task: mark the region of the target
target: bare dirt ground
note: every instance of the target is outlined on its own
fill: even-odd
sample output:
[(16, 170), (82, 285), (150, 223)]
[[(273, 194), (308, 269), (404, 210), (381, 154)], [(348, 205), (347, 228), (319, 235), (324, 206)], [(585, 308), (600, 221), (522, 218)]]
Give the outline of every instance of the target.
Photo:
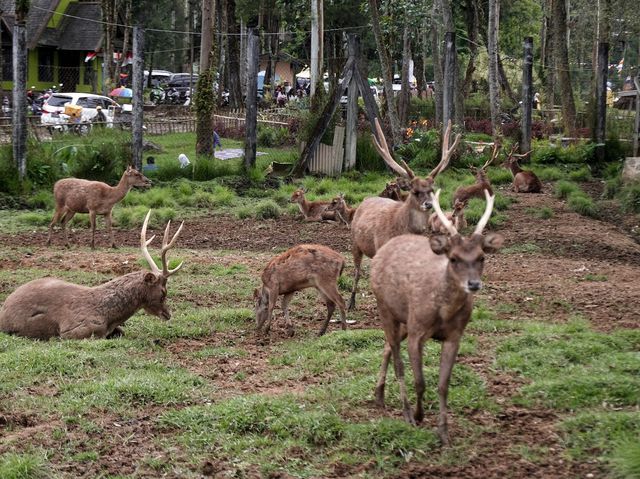
[[(576, 315), (585, 316), (598, 331), (640, 327), (640, 246), (622, 229), (611, 223), (583, 217), (569, 211), (562, 202), (547, 193), (538, 195), (518, 195), (508, 212), (509, 220), (500, 229), (506, 240), (506, 252), (489, 257), (485, 271), (485, 287), (478, 299), (495, 309), (502, 320), (532, 319), (563, 322)], [(564, 455), (560, 437), (555, 427), (558, 417), (554, 411), (507, 406), (499, 416), (475, 410), (464, 418), (484, 428), (481, 437), (464, 439), (475, 443), (466, 462), (457, 460), (455, 465), (410, 463), (400, 470), (397, 477), (512, 478), (526, 477), (547, 478), (603, 477), (604, 472), (596, 461), (572, 462)], [(349, 230), (337, 224), (307, 223), (290, 216), (268, 221), (240, 220), (224, 215), (190, 221), (180, 246), (195, 255), (202, 250), (237, 250), (261, 254), (234, 254), (233, 262), (243, 262), (258, 276), (265, 256), (296, 244), (313, 242), (327, 245), (350, 256)], [(209, 379), (214, 379), (225, 397), (240, 393), (276, 393), (298, 391), (323, 381), (322, 377), (305, 377), (303, 382), (272, 382), (261, 373), (267, 368), (270, 351), (246, 330), (203, 339), (187, 339), (174, 342), (167, 347), (182, 366)], [(65, 471), (75, 477), (91, 477), (106, 471), (152, 477), (153, 473), (140, 468), (138, 458), (155, 454), (153, 437), (161, 434), (153, 429), (154, 412), (121, 425), (114, 418), (104, 417), (102, 437), (109, 438), (110, 453), (89, 469)], [(74, 247), (66, 253), (59, 249), (45, 250), (46, 233), (0, 235), (0, 241), (7, 247), (33, 247), (34, 251), (4, 262), (3, 268), (23, 267), (54, 260), (61, 269), (91, 269), (106, 273), (120, 274), (136, 269), (135, 254), (120, 252), (117, 263), (105, 257), (114, 254), (99, 248), (95, 254)], [(523, 383), (523, 379), (494, 371), (492, 358), (481, 345), (477, 353), (460, 359), (485, 379), (491, 396), (500, 404), (507, 404)], [(247, 357), (196, 359), (190, 353), (203, 347), (229, 345), (247, 350)], [(9, 418), (0, 416), (0, 435), (4, 424), (11, 423), (27, 438), (44, 426), (31, 424), (29, 417)], [(365, 464), (358, 467), (335, 463), (333, 477), (351, 477), (365, 474), (374, 464)], [(204, 476), (228, 477), (230, 466), (213, 458), (201, 470)], [(361, 303), (366, 319), (353, 326), (360, 328), (377, 327), (372, 300)], [(139, 231), (117, 231), (116, 243), (133, 247), (139, 245)], [(544, 460), (532, 462), (523, 458), (517, 448), (545, 449)], [(400, 418), (399, 411), (389, 410), (383, 412), (364, 404), (361, 415), (384, 414)], [(71, 236), (73, 244), (89, 245), (89, 231), (77, 231)], [(281, 322), (274, 321), (271, 343), (286, 339)], [(555, 214), (546, 220), (535, 219), (531, 211), (549, 206)], [(248, 379), (241, 383), (228, 379), (239, 371), (245, 373)], [(87, 439), (86, 433), (78, 429), (77, 436), (79, 443)], [(97, 243), (106, 247), (107, 237), (101, 232)], [(119, 442), (117, 438), (135, 436), (135, 442)], [(456, 420), (452, 417), (452, 437), (456, 437)], [(490, 336), (481, 336), (480, 341), (492, 341)], [(57, 235), (54, 242), (59, 245), (62, 239)]]

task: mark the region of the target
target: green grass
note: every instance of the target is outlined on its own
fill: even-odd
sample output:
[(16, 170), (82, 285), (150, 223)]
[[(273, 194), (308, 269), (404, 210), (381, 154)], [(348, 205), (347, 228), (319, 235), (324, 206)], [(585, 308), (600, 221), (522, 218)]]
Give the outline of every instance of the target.
[(539, 208), (526, 208), (526, 212), (532, 216), (539, 219), (549, 219), (553, 218), (554, 214), (553, 209), (549, 207), (543, 207)]
[(555, 195), (560, 199), (566, 199), (572, 194), (580, 191), (579, 185), (569, 181), (563, 180), (557, 182), (555, 186)]
[(41, 479), (49, 476), (49, 472), (46, 466), (46, 458), (41, 455), (31, 454), (23, 454), (7, 453), (0, 456), (0, 476), (4, 479)]

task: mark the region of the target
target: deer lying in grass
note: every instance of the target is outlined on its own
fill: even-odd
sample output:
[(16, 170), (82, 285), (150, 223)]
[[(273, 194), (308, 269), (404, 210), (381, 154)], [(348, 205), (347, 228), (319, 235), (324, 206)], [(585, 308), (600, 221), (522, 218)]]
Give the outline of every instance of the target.
[(346, 202), (342, 193), (341, 193), (331, 201), (327, 209), (327, 212), (334, 212), (337, 220), (342, 222), (349, 227), (350, 227), (352, 221), (355, 214), (357, 208), (352, 208), (348, 206)]
[(0, 309), (0, 332), (38, 339), (47, 339), (58, 336), (63, 339), (108, 338), (122, 334), (121, 326), (137, 311), (142, 307), (148, 313), (166, 320), (170, 319), (170, 312), (165, 302), (167, 293), (167, 279), (182, 267), (182, 263), (172, 270), (168, 268), (167, 253), (174, 245), (182, 229), (182, 224), (169, 242), (170, 223), (166, 225), (161, 252), (162, 270), (157, 267), (147, 248), (154, 237), (146, 241), (146, 231), (151, 211), (146, 216), (141, 233), (141, 253), (148, 263), (151, 271), (141, 271), (130, 273), (93, 288), (83, 286), (52, 278), (45, 278), (34, 280), (19, 287), (8, 297)]
[(404, 201), (408, 195), (407, 191), (411, 190), (410, 189), (410, 184), (405, 178), (399, 178), (394, 181), (386, 183), (384, 190), (379, 194), (379, 197), (391, 199), (397, 201)]
[(282, 302), (282, 307), (289, 334), (293, 336), (293, 325), (288, 314), (288, 305), (295, 292), (311, 287), (315, 287), (324, 299), (327, 306), (327, 317), (317, 335), (322, 336), (326, 331), (330, 320), (337, 304), (340, 312), (342, 329), (346, 329), (346, 309), (344, 301), (337, 289), (337, 281), (344, 268), (345, 260), (340, 254), (325, 246), (312, 244), (308, 245), (303, 244), (296, 246), (277, 256), (268, 263), (262, 274), (262, 287), (254, 290), (257, 332), (261, 332), (264, 325), (264, 332), (269, 333), (272, 315), (278, 296), (283, 295)]
[[(492, 212), (494, 197), (485, 192), (487, 200), (485, 212), (470, 237), (462, 237), (439, 208), (439, 190), (432, 199), (434, 209), (450, 236), (432, 236), (404, 235), (393, 238), (378, 251), (372, 262), (371, 283), (377, 301), (378, 313), (385, 333), (386, 341), (375, 397), (378, 405), (384, 408), (384, 391), (389, 359), (393, 357), (396, 377), (399, 383), (405, 421), (414, 424), (424, 419), (423, 400), (425, 385), (423, 374), (423, 348), (425, 340), (432, 338), (442, 342), (438, 388), (439, 402), (438, 434), (443, 444), (448, 444), (447, 399), (449, 382), (463, 332), (470, 319), (474, 300), (474, 293), (480, 290), (485, 254), (494, 252), (502, 246), (503, 238), (496, 234), (481, 235)], [(408, 336), (409, 357), (415, 380), (417, 403), (415, 412), (412, 417), (404, 379), (404, 368), (400, 353), (400, 343)]]
[(329, 205), (329, 201), (307, 201), (305, 197), (305, 190), (302, 188), (298, 188), (292, 195), (290, 199), (290, 203), (297, 203), (299, 208), (305, 219), (307, 221), (335, 220), (335, 213), (326, 211)]
[(518, 193), (538, 193), (542, 191), (542, 183), (536, 175), (531, 171), (522, 170), (518, 163), (518, 159), (526, 156), (531, 152), (519, 155), (514, 153), (519, 148), (517, 144), (513, 146), (511, 151), (506, 159), (501, 166), (511, 171), (513, 178), (512, 190)]
[(384, 160), (396, 173), (409, 179), (411, 188), (405, 202), (400, 202), (385, 198), (376, 197), (366, 198), (360, 205), (355, 214), (351, 225), (352, 239), (352, 252), (354, 260), (355, 273), (349, 309), (354, 308), (363, 255), (373, 258), (377, 250), (393, 237), (408, 233), (422, 234), (427, 231), (428, 225), (429, 211), (432, 207), (430, 196), (433, 190), (434, 181), (438, 174), (446, 168), (452, 154), (459, 142), (460, 135), (456, 136), (454, 143), (449, 148), (449, 141), (451, 130), (451, 123), (447, 126), (442, 145), (442, 157), (440, 163), (424, 178), (417, 177), (405, 162), (403, 167), (396, 163), (390, 152), (380, 125), (376, 118), (375, 123), (378, 139), (374, 135), (374, 143), (377, 150)]
[(487, 169), (496, 159), (499, 153), (500, 145), (495, 141), (491, 156), (480, 169), (470, 166), (470, 169), (475, 176), (477, 182), (468, 186), (459, 186), (454, 193), (453, 200), (453, 205), (458, 201), (467, 202), (472, 198), (484, 198), (484, 190), (486, 190), (493, 196), (493, 191), (487, 173)]
[(111, 246), (116, 249), (112, 228), (112, 210), (115, 204), (122, 200), (133, 186), (146, 187), (151, 186), (151, 181), (133, 167), (129, 166), (124, 173), (117, 186), (112, 187), (102, 182), (73, 178), (68, 178), (57, 181), (54, 186), (53, 192), (56, 205), (54, 215), (49, 227), (47, 245), (51, 244), (52, 231), (55, 224), (60, 221), (66, 248), (69, 244), (66, 226), (76, 213), (89, 213), (92, 234), (91, 247), (95, 249), (95, 237), (96, 215), (104, 215), (106, 226), (110, 236)]
[[(446, 212), (445, 217), (452, 222), (456, 230), (460, 231), (467, 227), (467, 222), (464, 216), (464, 209), (468, 203), (457, 200), (455, 204), (453, 212)], [(432, 233), (437, 234), (448, 234), (448, 230), (441, 222), (436, 212), (433, 212), (429, 218), (429, 226)]]

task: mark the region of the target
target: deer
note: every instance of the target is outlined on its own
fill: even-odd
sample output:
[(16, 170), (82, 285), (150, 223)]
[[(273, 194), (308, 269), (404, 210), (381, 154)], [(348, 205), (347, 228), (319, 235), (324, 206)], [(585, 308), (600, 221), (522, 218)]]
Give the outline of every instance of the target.
[[(436, 235), (429, 237), (412, 234), (397, 236), (386, 243), (372, 260), (371, 284), (377, 302), (378, 314), (386, 339), (379, 376), (375, 390), (375, 403), (384, 408), (384, 392), (389, 359), (393, 358), (396, 378), (399, 384), (404, 419), (414, 426), (424, 419), (423, 398), (425, 387), (423, 372), (423, 345), (430, 338), (442, 342), (438, 388), (439, 403), (438, 434), (443, 446), (448, 444), (447, 398), (450, 379), (462, 336), (471, 316), (475, 295), (481, 288), (485, 254), (495, 253), (503, 244), (503, 236), (494, 233), (482, 234), (491, 214), (495, 197), (485, 190), (486, 206), (484, 213), (471, 236), (463, 237), (439, 207), (439, 190), (432, 196), (433, 208), (450, 236)], [(417, 399), (416, 408), (412, 416), (404, 378), (404, 367), (400, 354), (400, 343), (408, 337), (408, 353), (413, 372)]]
[(424, 234), (428, 228), (429, 211), (432, 206), (430, 197), (436, 176), (446, 168), (452, 155), (460, 140), (461, 134), (457, 135), (453, 144), (449, 147), (449, 140), (451, 132), (451, 123), (450, 121), (444, 135), (442, 145), (442, 157), (438, 165), (424, 178), (417, 177), (404, 161), (402, 166), (395, 162), (390, 152), (377, 117), (374, 121), (377, 134), (373, 139), (376, 149), (383, 159), (395, 173), (408, 179), (410, 183), (410, 191), (404, 203), (386, 198), (376, 197), (366, 198), (359, 206), (351, 223), (352, 251), (355, 268), (353, 286), (349, 306), (350, 311), (355, 308), (357, 287), (360, 275), (363, 254), (372, 259), (378, 250), (391, 238), (407, 233)]
[(117, 186), (113, 187), (101, 182), (75, 178), (67, 178), (59, 180), (55, 183), (53, 191), (55, 202), (55, 211), (49, 227), (47, 245), (51, 245), (52, 234), (54, 225), (60, 221), (65, 245), (68, 249), (69, 243), (66, 226), (76, 213), (88, 213), (92, 232), (91, 248), (95, 250), (96, 215), (103, 215), (110, 238), (112, 248), (116, 248), (112, 227), (112, 210), (115, 204), (122, 200), (133, 186), (144, 187), (151, 187), (151, 181), (133, 167), (128, 165)]
[(33, 280), (19, 287), (9, 295), (0, 309), (0, 331), (29, 338), (46, 340), (56, 337), (64, 339), (113, 338), (123, 334), (122, 327), (127, 320), (141, 308), (150, 314), (165, 320), (172, 318), (166, 302), (168, 278), (182, 268), (183, 262), (172, 269), (168, 268), (167, 253), (174, 245), (183, 227), (182, 223), (169, 242), (170, 222), (166, 224), (161, 251), (162, 270), (158, 267), (148, 251), (148, 247), (155, 237), (146, 240), (146, 233), (151, 210), (146, 215), (142, 228), (140, 240), (142, 255), (151, 269), (127, 274), (95, 287), (88, 287), (49, 277)]
[(337, 220), (341, 221), (349, 228), (355, 214), (357, 208), (352, 208), (348, 206), (344, 198), (344, 194), (340, 193), (339, 195), (332, 199), (327, 209), (327, 212), (334, 212)]
[(392, 199), (396, 201), (404, 201), (408, 195), (407, 191), (403, 191), (403, 184), (407, 190), (411, 187), (404, 178), (400, 178), (395, 181), (387, 182), (383, 191), (379, 195), (379, 197)]
[(282, 307), (289, 336), (293, 336), (293, 325), (289, 316), (288, 306), (295, 292), (311, 287), (316, 288), (325, 301), (327, 308), (327, 316), (319, 331), (318, 336), (322, 336), (326, 331), (337, 304), (340, 313), (342, 330), (346, 330), (346, 308), (345, 303), (337, 288), (337, 282), (344, 268), (345, 262), (343, 256), (328, 247), (315, 244), (303, 244), (296, 246), (273, 258), (266, 266), (261, 276), (262, 286), (254, 290), (254, 295), (257, 333), (269, 333), (272, 315), (278, 297), (282, 295)]
[[(464, 216), (464, 209), (468, 203), (458, 200), (455, 204), (452, 212), (445, 213), (445, 215), (453, 224), (456, 230), (460, 231), (467, 227), (467, 222)], [(429, 226), (432, 233), (439, 234), (447, 234), (448, 231), (439, 219), (436, 212), (433, 212), (429, 218)]]
[(453, 196), (453, 205), (458, 201), (468, 202), (469, 199), (474, 198), (484, 199), (483, 190), (487, 189), (492, 196), (494, 194), (488, 177), (486, 172), (489, 165), (491, 165), (496, 159), (499, 153), (500, 147), (499, 142), (495, 142), (490, 157), (479, 170), (471, 165), (470, 169), (475, 176), (476, 180), (474, 184), (467, 186), (461, 186), (456, 189)]
[(326, 211), (329, 205), (329, 201), (308, 201), (305, 197), (306, 190), (303, 188), (298, 188), (292, 195), (290, 199), (290, 203), (297, 203), (300, 210), (304, 217), (305, 221), (311, 222), (312, 221), (335, 220), (335, 213)]
[(518, 163), (518, 159), (527, 156), (530, 152), (522, 154), (515, 154), (519, 144), (515, 144), (501, 166), (511, 171), (513, 178), (512, 188), (515, 193), (540, 193), (542, 190), (542, 183), (533, 171), (526, 171), (521, 168)]

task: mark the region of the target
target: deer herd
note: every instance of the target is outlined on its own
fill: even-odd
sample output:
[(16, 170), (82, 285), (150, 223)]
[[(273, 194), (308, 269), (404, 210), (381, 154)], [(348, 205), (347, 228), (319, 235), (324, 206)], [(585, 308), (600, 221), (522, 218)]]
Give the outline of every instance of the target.
[[(448, 386), (462, 336), (472, 312), (475, 293), (480, 290), (485, 255), (497, 251), (502, 245), (502, 236), (493, 233), (483, 234), (492, 212), (495, 197), (486, 170), (498, 158), (500, 146), (496, 143), (488, 161), (479, 169), (472, 168), (477, 182), (454, 191), (452, 212), (443, 212), (440, 203), (440, 191), (435, 188), (436, 177), (446, 169), (460, 140), (460, 134), (451, 142), (451, 123), (443, 136), (441, 161), (426, 177), (417, 176), (404, 161), (401, 166), (393, 159), (380, 126), (376, 118), (374, 141), (376, 149), (390, 169), (398, 175), (379, 196), (366, 198), (356, 209), (348, 206), (342, 194), (330, 201), (307, 201), (304, 189), (297, 189), (289, 201), (297, 204), (306, 221), (333, 221), (344, 223), (350, 230), (354, 270), (349, 310), (354, 310), (363, 256), (371, 258), (371, 284), (385, 341), (380, 374), (375, 390), (376, 403), (383, 408), (386, 373), (392, 357), (405, 420), (415, 425), (424, 419), (423, 397), (425, 389), (423, 371), (423, 345), (429, 337), (442, 343), (438, 388), (439, 402), (438, 434), (443, 444), (448, 444), (447, 409)], [(139, 309), (166, 320), (171, 317), (166, 302), (168, 278), (179, 270), (183, 264), (169, 270), (167, 256), (182, 231), (183, 225), (170, 238), (170, 221), (165, 228), (160, 254), (162, 269), (157, 266), (147, 248), (154, 238), (146, 239), (150, 210), (144, 219), (140, 239), (141, 254), (151, 270), (131, 273), (91, 288), (52, 278), (36, 279), (19, 287), (9, 295), (0, 309), (0, 332), (37, 339), (61, 338), (65, 339), (110, 338), (123, 334), (121, 327)], [(342, 329), (347, 329), (347, 306), (337, 287), (339, 278), (345, 267), (345, 257), (328, 247), (316, 244), (301, 244), (271, 259), (261, 275), (262, 285), (254, 291), (257, 334), (268, 334), (277, 298), (282, 295), (282, 308), (289, 335), (293, 335), (293, 325), (289, 316), (288, 306), (295, 292), (310, 287), (317, 289), (328, 310), (318, 334), (324, 334), (337, 306)], [(111, 211), (133, 186), (148, 187), (151, 181), (129, 166), (116, 187), (103, 183), (72, 178), (58, 181), (54, 186), (55, 210), (50, 226), (47, 244), (51, 244), (53, 226), (60, 221), (65, 246), (69, 246), (66, 225), (76, 213), (88, 213), (92, 232), (91, 247), (95, 247), (95, 215), (104, 215), (112, 247), (116, 247), (111, 226)], [(514, 146), (502, 166), (512, 171), (514, 192), (540, 192), (542, 185), (534, 173), (520, 169)], [(413, 371), (417, 404), (412, 415), (405, 382), (400, 344), (406, 337), (408, 342), (409, 360)], [(484, 213), (471, 234), (462, 235), (467, 226), (463, 211), (472, 197), (486, 200)]]

